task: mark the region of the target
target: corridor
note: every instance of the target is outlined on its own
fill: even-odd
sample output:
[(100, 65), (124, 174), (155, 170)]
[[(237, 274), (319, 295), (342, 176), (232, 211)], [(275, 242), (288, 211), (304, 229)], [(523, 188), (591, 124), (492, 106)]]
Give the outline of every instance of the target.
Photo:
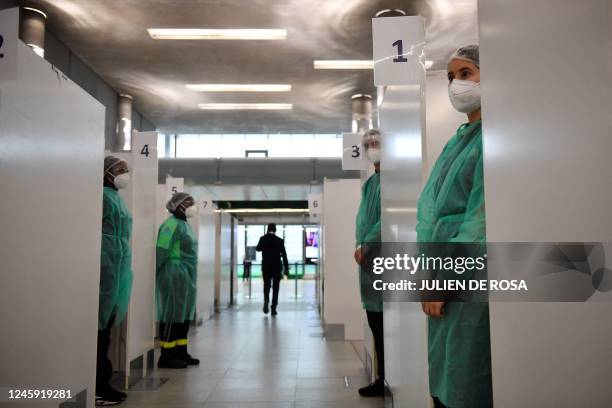
[(129, 399), (121, 406), (144, 408), (174, 407), (179, 408), (234, 408), (251, 407), (271, 408), (384, 407), (382, 399), (367, 400), (358, 396), (357, 389), (367, 383), (360, 355), (363, 351), (363, 342), (327, 341), (321, 337), (322, 331), (314, 300), (315, 281), (301, 281), (299, 291), (301, 298), (297, 301), (291, 297), (294, 293), (294, 281), (283, 280), (281, 288), (278, 317), (262, 314), (261, 280), (254, 278), (252, 292), (255, 298), (247, 300), (248, 286), (247, 282), (239, 282), (239, 306), (225, 311), (192, 332), (190, 352), (202, 361), (199, 367), (182, 370), (155, 370), (151, 378), (168, 380), (156, 390), (143, 390), (145, 383), (157, 382), (150, 378), (129, 392)]

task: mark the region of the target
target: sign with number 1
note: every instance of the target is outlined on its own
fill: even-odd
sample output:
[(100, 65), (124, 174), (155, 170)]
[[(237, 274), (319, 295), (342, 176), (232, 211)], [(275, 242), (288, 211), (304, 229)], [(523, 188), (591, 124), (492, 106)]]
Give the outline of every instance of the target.
[(417, 77), (424, 74), (425, 66), (424, 46), (425, 42), (424, 21), (420, 16), (404, 16), (402, 17), (381, 17), (372, 19), (373, 38), (374, 82), (376, 86), (405, 85), (420, 83)]

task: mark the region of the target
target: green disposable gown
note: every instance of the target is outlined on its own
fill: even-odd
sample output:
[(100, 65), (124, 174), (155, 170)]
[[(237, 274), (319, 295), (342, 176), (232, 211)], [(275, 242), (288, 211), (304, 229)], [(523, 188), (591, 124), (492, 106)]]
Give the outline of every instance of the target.
[[(363, 184), (361, 201), (356, 218), (356, 246), (362, 246), (367, 248), (369, 244), (379, 244), (381, 240), (381, 206), (380, 177), (380, 173), (375, 173)], [(383, 311), (382, 297), (380, 293), (372, 290), (373, 281), (380, 278), (373, 274), (371, 268), (359, 266), (359, 272), (360, 290), (363, 308), (368, 311), (381, 312)]]
[(99, 307), (99, 330), (104, 329), (112, 316), (116, 315), (115, 325), (120, 324), (126, 315), (129, 303), (132, 285), (133, 275), (131, 268), (131, 255), (130, 240), (132, 228), (132, 218), (126, 205), (117, 190), (107, 187), (103, 187), (103, 207), (100, 278)]
[(183, 322), (194, 319), (195, 315), (197, 284), (197, 241), (191, 227), (187, 222), (171, 215), (159, 228), (156, 252), (156, 288), (157, 314), (158, 320), (165, 323), (176, 322)]
[[(468, 125), (462, 125), (444, 148), (431, 173), (428, 181), (419, 199), (418, 210), (417, 240), (421, 243), (433, 242), (440, 243), (485, 243), (486, 238), (481, 121)], [(430, 393), (450, 408), (475, 408), (492, 406), (489, 312), (487, 303), (451, 302), (446, 302), (443, 318), (429, 317), (428, 344)]]

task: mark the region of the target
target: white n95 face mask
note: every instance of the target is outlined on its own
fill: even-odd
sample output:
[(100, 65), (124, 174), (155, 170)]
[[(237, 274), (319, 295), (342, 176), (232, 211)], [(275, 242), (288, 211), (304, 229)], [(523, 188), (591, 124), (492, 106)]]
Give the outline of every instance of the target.
[(378, 148), (371, 148), (366, 151), (366, 156), (369, 161), (374, 164), (379, 163), (380, 163), (381, 155), (381, 150)]
[(190, 206), (184, 211), (185, 213), (186, 218), (192, 218), (196, 216), (197, 212), (197, 210), (195, 206)]
[(129, 183), (130, 179), (130, 178), (129, 174), (125, 173), (126, 174), (121, 174), (114, 177), (113, 183), (117, 189), (123, 189), (127, 187)]
[(464, 113), (470, 113), (481, 107), (481, 101), (480, 84), (474, 81), (453, 79), (448, 88), (449, 97), (452, 105), (458, 111)]

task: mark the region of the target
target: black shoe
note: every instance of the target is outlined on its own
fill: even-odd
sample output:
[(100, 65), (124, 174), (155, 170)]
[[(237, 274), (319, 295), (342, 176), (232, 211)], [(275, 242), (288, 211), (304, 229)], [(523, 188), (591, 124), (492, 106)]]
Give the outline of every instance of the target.
[(158, 368), (181, 369), (187, 368), (188, 363), (179, 358), (174, 356), (166, 356), (162, 355), (158, 362)]
[(183, 361), (184, 361), (189, 365), (198, 365), (200, 364), (200, 360), (196, 358), (193, 358), (191, 355), (187, 354), (183, 357)]
[(364, 397), (384, 397), (385, 391), (384, 381), (379, 379), (369, 385), (358, 390), (359, 394)]
[(185, 345), (181, 346), (177, 346), (178, 356), (178, 358), (184, 361), (189, 365), (199, 365), (200, 362), (199, 359), (193, 358), (187, 351), (187, 347), (188, 346)]
[(267, 314), (269, 311), (268, 304), (266, 303), (264, 303), (263, 310), (264, 314)]
[(96, 393), (95, 400), (95, 405), (98, 406), (113, 406), (118, 405), (123, 401), (117, 397), (113, 395), (109, 392), (104, 392), (106, 393), (99, 393), (101, 394)]
[(275, 307), (274, 306), (271, 310), (271, 314), (272, 316), (276, 316), (278, 313)]
[(113, 388), (110, 388), (108, 392), (109, 394), (110, 395), (115, 397), (121, 401), (123, 401), (127, 398), (127, 394), (123, 392), (117, 390)]

